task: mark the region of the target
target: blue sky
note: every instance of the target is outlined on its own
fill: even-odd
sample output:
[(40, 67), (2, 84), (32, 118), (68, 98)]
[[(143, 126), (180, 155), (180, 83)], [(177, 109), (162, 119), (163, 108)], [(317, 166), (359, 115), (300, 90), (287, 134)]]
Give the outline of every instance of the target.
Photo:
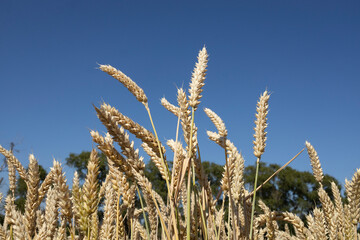
[[(51, 167), (53, 157), (63, 163), (70, 152), (79, 153), (95, 146), (91, 140), (89, 129), (105, 132), (96, 116), (92, 104), (98, 105), (104, 101), (118, 108), (121, 112), (150, 129), (150, 125), (144, 108), (127, 90), (116, 81), (97, 69), (97, 63), (110, 64), (126, 73), (143, 88), (148, 97), (159, 135), (162, 141), (175, 137), (176, 119), (160, 105), (160, 98), (164, 96), (171, 102), (176, 103), (176, 88), (182, 86), (187, 89), (198, 51), (205, 45), (210, 55), (208, 73), (201, 104), (195, 118), (199, 131), (199, 142), (203, 160), (224, 164), (223, 151), (207, 139), (205, 131), (215, 129), (202, 110), (206, 106), (220, 115), (227, 125), (229, 137), (243, 154), (247, 165), (255, 163), (252, 147), (255, 107), (259, 96), (266, 88), (271, 92), (267, 148), (261, 161), (282, 165), (303, 148), (306, 140), (310, 141), (317, 150), (325, 173), (333, 175), (343, 183), (345, 178), (351, 178), (356, 168), (360, 167), (359, 150), (360, 86), (360, 1), (135, 1), (15, 1), (5, 0), (0, 3), (0, 100), (2, 107), (0, 122), (0, 144), (5, 147), (14, 141), (19, 152), (15, 154), (25, 166), (28, 162), (28, 154), (32, 153), (47, 170)], [(291, 166), (300, 170), (312, 170), (307, 155), (303, 153)], [(73, 171), (66, 167), (68, 177), (72, 178)]]

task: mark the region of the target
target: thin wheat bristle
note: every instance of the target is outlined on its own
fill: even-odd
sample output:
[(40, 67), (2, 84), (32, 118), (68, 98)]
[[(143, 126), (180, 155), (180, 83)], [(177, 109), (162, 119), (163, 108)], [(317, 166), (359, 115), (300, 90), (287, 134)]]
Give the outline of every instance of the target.
[(100, 65), (101, 66), (99, 68), (103, 71), (107, 73), (116, 79), (121, 83), (135, 96), (138, 101), (146, 105), (148, 100), (144, 92), (134, 81), (119, 70), (109, 65)]

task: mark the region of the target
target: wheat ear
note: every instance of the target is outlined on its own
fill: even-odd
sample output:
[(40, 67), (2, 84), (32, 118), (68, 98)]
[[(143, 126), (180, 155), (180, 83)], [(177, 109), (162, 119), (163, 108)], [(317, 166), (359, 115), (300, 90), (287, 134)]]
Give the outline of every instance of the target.
[(107, 134), (105, 138), (95, 131), (91, 131), (90, 133), (92, 137), (94, 142), (98, 144), (98, 149), (102, 151), (107, 157), (109, 162), (116, 164), (116, 166), (120, 167), (122, 172), (124, 172), (128, 177), (132, 177), (133, 175), (131, 166), (129, 164), (119, 152), (115, 149), (113, 145), (113, 141), (110, 135)]
[(328, 231), (325, 220), (324, 214), (322, 210), (318, 208), (315, 208), (313, 214), (314, 212), (314, 219), (316, 232), (315, 233), (317, 237), (317, 239), (327, 239), (326, 235)]
[(145, 103), (146, 105), (148, 100), (143, 90), (130, 78), (120, 71), (113, 67), (109, 65), (100, 65), (99, 69), (107, 73), (116, 79), (121, 83), (135, 96), (137, 100), (145, 105)]
[(139, 156), (139, 154), (138, 149), (134, 150), (134, 143), (129, 140), (129, 136), (127, 132), (125, 131), (123, 127), (119, 127), (117, 122), (115, 120), (109, 113), (105, 111), (97, 110), (99, 118), (105, 126), (115, 142), (117, 142), (121, 148), (122, 152), (122, 154), (126, 156), (129, 163), (136, 171), (141, 171), (145, 168), (145, 164)]
[[(126, 116), (122, 114), (116, 109), (106, 104), (102, 104), (101, 109), (95, 108), (96, 112), (97, 111), (99, 118), (103, 123), (103, 119), (107, 117), (107, 118), (111, 117), (113, 121), (117, 124), (119, 124), (124, 128), (141, 140), (149, 145), (153, 150), (155, 152), (160, 156), (160, 152), (158, 148), (158, 145), (156, 137), (148, 130), (143, 127)], [(161, 144), (161, 150), (163, 154), (165, 153), (165, 149)]]
[(4, 155), (12, 164), (17, 170), (18, 171), (21, 178), (26, 182), (27, 182), (27, 176), (26, 171), (25, 169), (17, 158), (9, 151), (4, 148), (0, 145), (0, 153)]
[(357, 170), (353, 176), (351, 181), (346, 180), (345, 189), (346, 187), (346, 192), (348, 197), (350, 213), (351, 213), (352, 223), (354, 226), (354, 231), (355, 237), (357, 234), (357, 226), (360, 221), (360, 169), (357, 169)]
[(98, 205), (100, 200), (98, 195), (99, 187), (98, 181), (99, 167), (99, 159), (97, 153), (94, 148), (91, 152), (87, 167), (87, 173), (85, 181), (82, 187), (83, 207), (86, 215), (81, 217), (85, 217), (86, 227), (86, 232), (90, 231), (92, 235), (93, 230), (91, 226), (91, 216), (97, 211)]
[(38, 206), (37, 204), (38, 200), (38, 190), (40, 181), (39, 172), (39, 167), (34, 155), (30, 154), (29, 159), (30, 162), (28, 170), (28, 174), (27, 193), (26, 197), (25, 216), (25, 225), (27, 233), (28, 238), (32, 238), (33, 237), (35, 233), (36, 213)]
[(115, 217), (115, 213), (113, 209), (115, 209), (116, 205), (116, 194), (113, 187), (112, 186), (112, 182), (108, 181), (105, 186), (105, 194), (104, 211), (104, 215), (103, 222), (101, 227), (100, 234), (101, 239), (113, 239), (114, 233), (115, 227), (114, 229)]
[(67, 181), (65, 175), (62, 171), (62, 168), (60, 163), (54, 160), (53, 165), (54, 177), (53, 181), (54, 179), (55, 188), (58, 193), (58, 206), (60, 207), (61, 219), (61, 225), (59, 229), (59, 233), (60, 235), (64, 235), (66, 230), (66, 224), (67, 222), (71, 223), (72, 213), (72, 209), (70, 197), (70, 192), (67, 184), (66, 183)]
[(307, 141), (305, 143), (308, 153), (310, 159), (311, 167), (312, 165), (313, 174), (315, 178), (319, 183), (321, 186), (324, 175), (323, 174), (323, 170), (322, 170), (318, 155), (316, 151), (312, 145)]
[(336, 227), (333, 221), (332, 220), (333, 217), (335, 212), (335, 208), (333, 203), (328, 195), (322, 187), (320, 187), (318, 191), (319, 198), (321, 203), (325, 218), (328, 228), (330, 234), (334, 235), (334, 234), (336, 231)]
[(343, 234), (344, 232), (344, 221), (345, 223), (344, 214), (344, 210), (341, 195), (338, 186), (333, 182), (331, 182), (331, 186), (332, 192), (334, 198), (335, 208), (337, 215), (337, 225), (340, 233)]
[(46, 204), (45, 211), (45, 215), (46, 233), (47, 239), (53, 239), (57, 225), (57, 221), (58, 213), (57, 209), (58, 195), (57, 191), (53, 188), (50, 187), (47, 193)]
[(175, 106), (169, 102), (167, 101), (165, 97), (164, 97), (162, 98), (161, 99), (161, 103), (168, 111), (172, 113), (176, 116), (179, 116), (181, 112), (180, 108)]
[(190, 106), (194, 108), (196, 111), (196, 109), (200, 102), (201, 97), (202, 88), (205, 84), (204, 83), (206, 75), (208, 59), (208, 54), (206, 49), (204, 45), (202, 50), (199, 51), (198, 58), (198, 62), (197, 62), (193, 72), (190, 84), (189, 94), (190, 94), (189, 98), (189, 102)]
[(217, 129), (220, 136), (221, 137), (226, 138), (227, 136), (227, 130), (225, 125), (222, 119), (214, 112), (210, 109), (209, 108), (205, 108), (204, 110), (207, 115), (213, 123)]

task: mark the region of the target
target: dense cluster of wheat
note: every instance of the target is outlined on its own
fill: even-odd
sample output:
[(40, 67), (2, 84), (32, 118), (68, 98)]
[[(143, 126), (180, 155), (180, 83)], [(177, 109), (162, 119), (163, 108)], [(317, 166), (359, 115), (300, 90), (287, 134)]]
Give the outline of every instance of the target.
[[(314, 175), (319, 184), (318, 194), (321, 205), (306, 216), (306, 223), (293, 213), (272, 211), (259, 198), (258, 205), (262, 211), (254, 212), (253, 204), (255, 199), (256, 192), (249, 192), (244, 185), (244, 159), (234, 144), (227, 136), (227, 129), (222, 119), (212, 110), (205, 108), (205, 112), (216, 127), (216, 132), (207, 131), (208, 137), (224, 150), (225, 162), (220, 194), (214, 197), (207, 177), (202, 167), (200, 151), (197, 139), (197, 128), (194, 119), (201, 98), (206, 75), (208, 58), (207, 50), (203, 48), (199, 53), (198, 58), (191, 80), (188, 95), (181, 87), (177, 92), (177, 104), (173, 105), (163, 98), (160, 103), (178, 118), (178, 124), (176, 138), (166, 142), (173, 154), (165, 154), (165, 146), (159, 141), (151, 115), (147, 97), (142, 89), (125, 74), (109, 65), (100, 65), (100, 69), (119, 81), (144, 105), (154, 129), (150, 131), (123, 114), (115, 108), (105, 103), (95, 108), (98, 117), (107, 130), (107, 134), (103, 135), (96, 131), (91, 131), (91, 135), (99, 150), (106, 155), (109, 168), (109, 172), (104, 183), (98, 183), (99, 161), (96, 150), (92, 150), (87, 167), (85, 183), (81, 186), (76, 172), (70, 189), (60, 163), (54, 160), (51, 170), (44, 180), (40, 183), (38, 162), (32, 154), (29, 158), (30, 162), (27, 171), (12, 153), (0, 146), (0, 151), (7, 159), (9, 170), (9, 181), (11, 193), (6, 198), (4, 225), (0, 227), (0, 240), (11, 239), (100, 239), (108, 240), (119, 239), (247, 239), (359, 239), (357, 229), (360, 218), (360, 170), (356, 171), (351, 181), (346, 182), (347, 203), (343, 203), (338, 187), (332, 182), (333, 200), (323, 189), (323, 173), (317, 153), (310, 143), (305, 143), (310, 159)], [(255, 126), (254, 154), (258, 164), (265, 149), (268, 105), (269, 95), (266, 90), (260, 97), (257, 107)], [(155, 190), (144, 173), (145, 164), (128, 133), (143, 141), (141, 146), (159, 170), (167, 188), (167, 198), (165, 202)], [(17, 209), (13, 201), (16, 182), (16, 170), (27, 185), (27, 195), (24, 215)], [(104, 201), (102, 206), (103, 216), (99, 217), (98, 212), (102, 198)], [(285, 228), (279, 226), (280, 222), (285, 223)], [(169, 169), (168, 161), (173, 163)]]

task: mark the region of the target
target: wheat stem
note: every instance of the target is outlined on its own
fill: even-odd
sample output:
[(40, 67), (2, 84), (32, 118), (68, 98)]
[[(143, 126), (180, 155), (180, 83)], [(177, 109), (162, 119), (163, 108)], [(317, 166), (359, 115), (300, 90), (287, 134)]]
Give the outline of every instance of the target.
[(136, 186), (136, 187), (139, 197), (140, 202), (142, 209), (144, 219), (146, 230), (147, 235), (148, 239), (149, 240), (150, 240), (149, 227), (146, 216), (144, 207), (142, 199), (140, 192), (140, 191), (137, 185)]
[[(256, 191), (254, 191), (252, 205), (251, 215), (250, 232), (249, 239), (252, 240), (253, 228), (254, 213), (255, 207), (256, 195)], [(256, 189), (258, 176), (259, 168), (259, 166), (260, 158), (257, 158), (256, 165), (256, 170), (254, 186), (254, 190)]]

